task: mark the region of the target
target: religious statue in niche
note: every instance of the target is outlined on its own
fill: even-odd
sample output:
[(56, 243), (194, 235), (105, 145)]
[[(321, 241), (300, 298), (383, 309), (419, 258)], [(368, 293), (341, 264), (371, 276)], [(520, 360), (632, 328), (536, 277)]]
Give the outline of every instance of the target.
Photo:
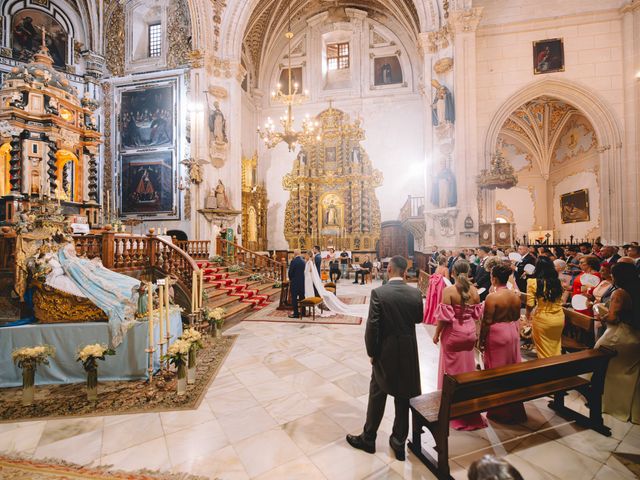
[(327, 207), (325, 215), (325, 226), (339, 226), (339, 215), (338, 210), (333, 200), (332, 200)]
[(432, 122), (433, 126), (438, 126), (455, 123), (455, 107), (452, 93), (447, 87), (441, 84), (434, 78), (432, 82), (435, 92), (432, 104)]
[(446, 208), (455, 207), (457, 204), (457, 189), (455, 176), (444, 160), (443, 160), (439, 174), (433, 178), (431, 197), (431, 203), (438, 208)]
[(214, 101), (214, 110), (210, 113), (209, 118), (209, 127), (214, 141), (219, 144), (227, 144), (226, 125), (226, 121), (222, 112), (218, 101)]
[(226, 189), (222, 181), (218, 179), (218, 183), (215, 189), (215, 197), (218, 210), (219, 209), (229, 210), (232, 209), (227, 195), (226, 193)]

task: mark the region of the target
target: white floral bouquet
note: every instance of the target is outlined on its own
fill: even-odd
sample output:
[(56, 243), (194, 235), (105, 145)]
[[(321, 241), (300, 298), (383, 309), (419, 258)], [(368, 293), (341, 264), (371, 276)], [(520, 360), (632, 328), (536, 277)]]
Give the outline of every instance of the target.
[(250, 281), (258, 281), (262, 282), (264, 280), (264, 276), (261, 274), (256, 273), (249, 276), (248, 279)]
[(236, 273), (241, 271), (242, 269), (241, 265), (235, 264), (228, 267), (228, 271), (231, 273)]
[(98, 369), (97, 368), (97, 360), (105, 360), (106, 355), (115, 355), (115, 350), (110, 348), (105, 345), (95, 343), (97, 344), (90, 344), (78, 349), (76, 361), (81, 361), (86, 372)]
[(215, 323), (219, 328), (224, 324), (224, 320), (226, 311), (224, 308), (218, 307), (213, 309), (205, 309), (204, 314), (206, 320), (210, 323)]
[(28, 367), (35, 368), (37, 365), (42, 364), (49, 365), (49, 357), (55, 357), (55, 347), (48, 345), (39, 345), (41, 346), (23, 347), (16, 349), (12, 352), (12, 358), (14, 363), (20, 368)]
[(202, 334), (194, 328), (191, 328), (184, 331), (182, 335), (180, 336), (180, 340), (183, 340), (189, 342), (191, 346), (191, 349), (195, 350), (199, 350), (203, 347), (202, 342)]
[(182, 365), (185, 365), (189, 351), (191, 347), (191, 343), (189, 341), (182, 339), (177, 339), (168, 347), (167, 354), (163, 358), (163, 360), (169, 360), (169, 363), (178, 367)]
[(212, 263), (215, 263), (220, 264), (224, 263), (224, 258), (221, 256), (217, 255), (212, 257), (208, 260)]

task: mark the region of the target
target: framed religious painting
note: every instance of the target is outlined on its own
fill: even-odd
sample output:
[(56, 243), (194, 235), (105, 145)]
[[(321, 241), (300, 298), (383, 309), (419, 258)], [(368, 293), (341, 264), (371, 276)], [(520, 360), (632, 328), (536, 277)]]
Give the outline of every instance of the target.
[(173, 146), (175, 137), (176, 111), (175, 104), (176, 90), (175, 81), (171, 80), (167, 82), (156, 82), (125, 87), (120, 90), (119, 105), (119, 150), (133, 150), (153, 148), (160, 148)]
[(120, 181), (121, 195), (120, 204), (122, 216), (158, 216), (168, 218), (175, 218), (177, 214), (176, 170), (172, 150), (145, 152), (120, 155)]
[(56, 67), (65, 68), (67, 64), (68, 46), (68, 33), (59, 22), (47, 13), (34, 9), (23, 9), (13, 15), (11, 26), (11, 41), (12, 55), (14, 59), (25, 62), (31, 61), (34, 55), (40, 48), (42, 41), (42, 30), (45, 30), (45, 42)]
[(586, 222), (590, 220), (589, 199), (588, 190), (585, 189), (580, 190), (564, 194), (560, 196), (561, 220), (563, 224), (571, 223)]
[(533, 42), (533, 54), (534, 74), (542, 74), (558, 72), (563, 72), (565, 68), (564, 63), (564, 56), (563, 39), (559, 38), (551, 39)]
[(399, 59), (396, 55), (392, 56), (378, 57), (374, 58), (374, 86), (380, 86), (398, 84), (403, 84), (403, 74)]

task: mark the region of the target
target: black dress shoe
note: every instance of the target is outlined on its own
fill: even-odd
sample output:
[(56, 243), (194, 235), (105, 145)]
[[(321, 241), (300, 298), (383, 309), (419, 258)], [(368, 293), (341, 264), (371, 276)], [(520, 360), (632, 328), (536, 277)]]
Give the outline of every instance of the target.
[(400, 461), (405, 461), (405, 448), (404, 443), (399, 443), (393, 436), (389, 436), (389, 444), (392, 449), (394, 452), (396, 459)]
[(363, 439), (361, 435), (352, 435), (348, 434), (346, 437), (346, 441), (354, 448), (359, 449), (371, 454), (375, 453), (375, 442), (370, 442)]
[(351, 283), (356, 284), (359, 283), (357, 282), (359, 281), (355, 281)]
[(289, 317), (287, 318), (300, 318), (300, 315), (291, 314), (287, 316)]

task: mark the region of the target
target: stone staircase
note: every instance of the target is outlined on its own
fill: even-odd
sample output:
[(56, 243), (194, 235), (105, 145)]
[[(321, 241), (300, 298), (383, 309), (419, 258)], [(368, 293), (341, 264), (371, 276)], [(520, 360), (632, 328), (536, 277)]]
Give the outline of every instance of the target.
[(197, 262), (203, 273), (205, 297), (204, 306), (211, 309), (221, 307), (225, 309), (226, 313), (225, 325), (229, 326), (228, 322), (242, 319), (249, 313), (263, 307), (276, 299), (280, 292), (280, 288), (274, 288), (274, 280), (266, 278), (262, 280), (249, 280), (252, 275), (243, 271), (231, 272), (228, 266), (201, 260)]

